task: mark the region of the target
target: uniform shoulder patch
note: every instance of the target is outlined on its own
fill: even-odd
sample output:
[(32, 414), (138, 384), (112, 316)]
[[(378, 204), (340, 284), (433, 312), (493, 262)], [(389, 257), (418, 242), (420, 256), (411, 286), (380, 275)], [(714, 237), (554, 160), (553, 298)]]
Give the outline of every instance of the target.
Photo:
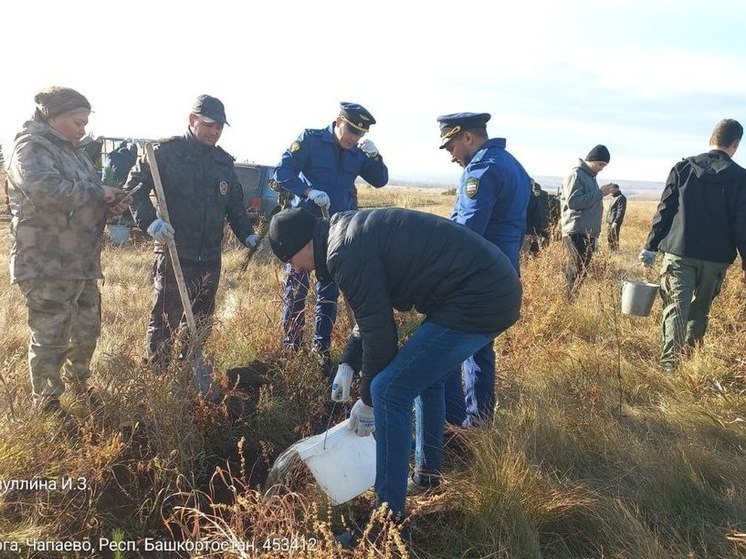
[(465, 192), (467, 197), (471, 199), (476, 195), (479, 189), (479, 179), (473, 177), (468, 179), (467, 180), (465, 186)]
[(471, 163), (476, 163), (480, 162), (486, 153), (488, 149), (484, 148), (476, 152), (474, 156), (472, 158), (470, 162)]
[(290, 153), (294, 153), (298, 152), (301, 148), (302, 147), (301, 142), (296, 140), (291, 145), (289, 149)]

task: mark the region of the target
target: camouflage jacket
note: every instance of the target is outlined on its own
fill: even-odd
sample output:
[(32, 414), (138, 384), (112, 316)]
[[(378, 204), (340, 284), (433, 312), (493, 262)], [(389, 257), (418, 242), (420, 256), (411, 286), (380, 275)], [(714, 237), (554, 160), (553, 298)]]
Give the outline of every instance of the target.
[(101, 246), (107, 208), (103, 200), (104, 193), (100, 179), (91, 161), (83, 151), (83, 144), (75, 148), (47, 124), (29, 120), (18, 135), (8, 164), (9, 200), (12, 217), (11, 226), (10, 283), (29, 279), (48, 277), (67, 279), (97, 279), (102, 277), (100, 261)]

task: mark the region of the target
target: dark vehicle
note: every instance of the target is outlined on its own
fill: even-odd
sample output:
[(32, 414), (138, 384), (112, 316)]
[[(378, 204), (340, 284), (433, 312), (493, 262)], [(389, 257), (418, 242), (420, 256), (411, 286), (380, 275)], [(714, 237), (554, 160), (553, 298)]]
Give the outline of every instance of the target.
[(234, 167), (239, 181), (242, 186), (247, 211), (253, 220), (257, 220), (263, 217), (268, 220), (275, 213), (280, 210), (279, 193), (271, 188), (270, 181), (275, 167), (245, 163), (235, 163)]

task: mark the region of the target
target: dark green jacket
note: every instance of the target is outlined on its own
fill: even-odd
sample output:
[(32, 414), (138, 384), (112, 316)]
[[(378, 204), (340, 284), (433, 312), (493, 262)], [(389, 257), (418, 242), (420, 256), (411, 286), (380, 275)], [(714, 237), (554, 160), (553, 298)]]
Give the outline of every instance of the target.
[[(220, 147), (210, 147), (199, 143), (189, 131), (185, 136), (171, 138), (159, 143), (155, 153), (164, 190), (171, 224), (175, 231), (175, 242), (180, 258), (195, 261), (219, 261), (226, 219), (237, 237), (242, 242), (254, 232), (246, 211), (242, 189), (234, 170), (234, 159)], [(130, 174), (124, 190), (132, 188), (142, 181), (143, 186), (133, 197), (132, 212), (138, 227), (144, 231), (158, 217), (150, 195), (154, 188), (150, 167), (142, 157)], [(163, 252), (164, 246), (156, 242), (155, 252)]]

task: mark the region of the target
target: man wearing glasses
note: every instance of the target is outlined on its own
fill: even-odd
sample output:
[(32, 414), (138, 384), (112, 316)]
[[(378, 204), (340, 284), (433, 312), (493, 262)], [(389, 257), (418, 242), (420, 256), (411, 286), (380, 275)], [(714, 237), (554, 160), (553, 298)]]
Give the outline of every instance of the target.
[[(280, 187), (294, 194), (292, 206), (304, 208), (320, 218), (324, 207), (331, 216), (342, 211), (357, 209), (355, 182), (358, 175), (374, 187), (382, 187), (388, 183), (388, 170), (374, 143), (369, 139), (363, 138), (375, 121), (371, 113), (359, 104), (342, 102), (338, 116), (332, 124), (323, 129), (305, 129), (284, 153), (273, 177)], [(283, 332), (283, 346), (287, 351), (300, 349), (305, 321), (305, 301), (309, 286), (308, 272), (295, 272), (289, 267), (284, 291)], [(315, 333), (312, 348), (318, 353), (325, 373), (330, 374), (329, 353), (332, 332), (337, 313), (338, 288), (332, 281), (318, 281), (314, 317)]]

